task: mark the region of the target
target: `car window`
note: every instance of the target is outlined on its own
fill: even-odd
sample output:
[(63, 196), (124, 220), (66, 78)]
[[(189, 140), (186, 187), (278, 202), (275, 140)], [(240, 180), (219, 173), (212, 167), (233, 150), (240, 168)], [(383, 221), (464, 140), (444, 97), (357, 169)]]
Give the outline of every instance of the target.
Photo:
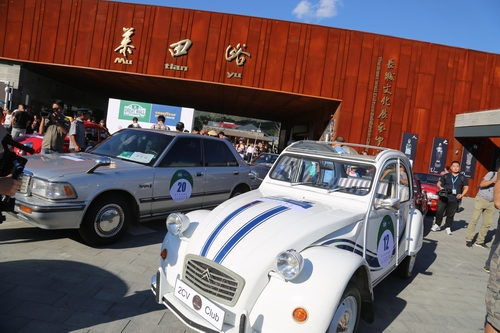
[(331, 192), (335, 192), (339, 191), (359, 195), (365, 195), (370, 193), (373, 177), (375, 170), (374, 166), (363, 164), (347, 164), (341, 161), (299, 157), (284, 155), (279, 158), (270, 174), (272, 179), (288, 182), (292, 185), (302, 185), (323, 188)]
[(403, 164), (400, 164), (399, 173), (397, 169), (397, 162), (391, 162), (385, 166), (384, 171), (382, 172), (377, 198), (400, 198), (402, 202), (409, 200), (410, 196), (410, 181), (408, 177), (409, 173)]
[(203, 165), (202, 158), (201, 138), (187, 137), (178, 137), (168, 151), (165, 157), (161, 162), (159, 166), (162, 167), (200, 167)]
[(213, 140), (207, 139), (203, 141), (205, 156), (205, 166), (210, 167), (233, 166), (238, 166), (239, 164), (234, 154), (225, 142), (221, 140)]
[(147, 165), (153, 165), (171, 141), (173, 137), (151, 131), (127, 130), (128, 129), (118, 132), (92, 149), (90, 153), (99, 155), (113, 157)]

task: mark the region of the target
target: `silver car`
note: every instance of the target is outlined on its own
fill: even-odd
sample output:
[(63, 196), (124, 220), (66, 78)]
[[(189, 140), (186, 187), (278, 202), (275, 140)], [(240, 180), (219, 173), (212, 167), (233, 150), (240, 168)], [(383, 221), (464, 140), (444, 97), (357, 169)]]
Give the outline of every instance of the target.
[(14, 214), (19, 219), (43, 229), (78, 229), (84, 240), (93, 245), (106, 245), (116, 242), (126, 231), (128, 225), (140, 221), (165, 218), (171, 212), (213, 207), (232, 197), (258, 187), (267, 170), (258, 170), (246, 164), (228, 141), (211, 137), (177, 132), (141, 129), (125, 129), (116, 133), (88, 153), (79, 153), (29, 156), (22, 178), (23, 186), (15, 198)]

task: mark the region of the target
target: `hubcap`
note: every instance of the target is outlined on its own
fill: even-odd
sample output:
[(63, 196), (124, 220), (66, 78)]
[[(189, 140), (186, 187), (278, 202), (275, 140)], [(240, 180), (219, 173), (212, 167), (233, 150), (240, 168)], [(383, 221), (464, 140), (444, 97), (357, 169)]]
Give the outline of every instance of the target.
[(96, 216), (94, 223), (96, 233), (101, 237), (111, 237), (115, 235), (120, 231), (123, 226), (124, 222), (124, 215), (123, 211), (119, 205), (113, 204), (108, 204), (100, 209)]
[(356, 322), (357, 309), (357, 305), (355, 297), (351, 296), (347, 296), (339, 306), (333, 318), (329, 329), (327, 333), (352, 333)]

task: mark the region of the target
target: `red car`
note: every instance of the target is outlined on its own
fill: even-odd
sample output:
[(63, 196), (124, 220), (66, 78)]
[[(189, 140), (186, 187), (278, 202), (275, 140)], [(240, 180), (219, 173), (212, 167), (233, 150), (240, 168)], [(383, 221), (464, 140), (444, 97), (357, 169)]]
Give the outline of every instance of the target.
[(441, 177), (439, 175), (428, 173), (414, 173), (415, 177), (420, 181), (422, 189), (426, 192), (428, 201), (428, 207), (429, 211), (435, 212), (437, 210), (437, 206), (440, 199), (439, 194), (438, 196), (439, 188), (437, 187), (437, 183)]
[[(105, 130), (98, 124), (86, 121), (84, 121), (85, 132), (88, 144), (87, 148), (88, 147), (92, 147), (103, 140), (109, 136), (109, 133)], [(35, 150), (35, 154), (40, 154), (43, 139), (43, 135), (39, 134), (26, 134), (15, 138), (15, 141), (32, 148)], [(69, 138), (70, 137), (66, 136), (64, 144), (64, 153), (69, 153)], [(14, 152), (18, 155), (30, 155), (18, 148), (13, 148)]]
[(418, 179), (417, 179), (414, 174), (413, 180), (414, 200), (415, 206), (422, 214), (424, 216), (427, 214), (429, 207), (427, 194), (425, 190), (423, 190), (422, 185)]

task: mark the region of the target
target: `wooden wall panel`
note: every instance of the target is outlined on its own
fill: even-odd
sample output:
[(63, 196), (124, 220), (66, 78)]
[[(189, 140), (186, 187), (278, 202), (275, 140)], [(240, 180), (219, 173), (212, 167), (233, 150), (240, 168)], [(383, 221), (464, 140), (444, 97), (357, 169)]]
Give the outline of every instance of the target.
[[(215, 83), (309, 95), (342, 101), (337, 115), (338, 133), (348, 139), (366, 143), (377, 69), (378, 58), (382, 58), (376, 102), (373, 109), (374, 121), (370, 140), (373, 145), (376, 134), (384, 137), (383, 145), (399, 148), (403, 131), (420, 134), (415, 166), (416, 170), (426, 170), (433, 137), (445, 137), (452, 141), (455, 116), (460, 113), (500, 108), (500, 55), (363, 32), (268, 19), (184, 9), (94, 0), (0, 0), (0, 16), (5, 18), (0, 24), (0, 58), (73, 66), (157, 76), (173, 77), (206, 82), (204, 89), (207, 99), (217, 91)], [(136, 30), (131, 42), (136, 48), (128, 58), (132, 66), (114, 62), (121, 55), (114, 50), (121, 44), (123, 28), (133, 26)], [(394, 60), (396, 79), (391, 83), (390, 106), (386, 119), (378, 117), (382, 111), (381, 99), (386, 83), (383, 78), (389, 59)], [(230, 44), (234, 47), (239, 43), (247, 45), (246, 51), (251, 54), (242, 67), (225, 60), (225, 51)], [(187, 38), (194, 42), (187, 56), (171, 57), (169, 45)], [(336, 110), (313, 110), (319, 119), (304, 116), (317, 133), (326, 120), (320, 117)], [(166, 62), (189, 67), (187, 72), (165, 69)], [(227, 72), (241, 73), (241, 79), (228, 79)], [(376, 126), (384, 122), (386, 129), (383, 133), (377, 133)], [(449, 153), (447, 163), (452, 158), (460, 158)], [(485, 171), (482, 165), (476, 173)]]

